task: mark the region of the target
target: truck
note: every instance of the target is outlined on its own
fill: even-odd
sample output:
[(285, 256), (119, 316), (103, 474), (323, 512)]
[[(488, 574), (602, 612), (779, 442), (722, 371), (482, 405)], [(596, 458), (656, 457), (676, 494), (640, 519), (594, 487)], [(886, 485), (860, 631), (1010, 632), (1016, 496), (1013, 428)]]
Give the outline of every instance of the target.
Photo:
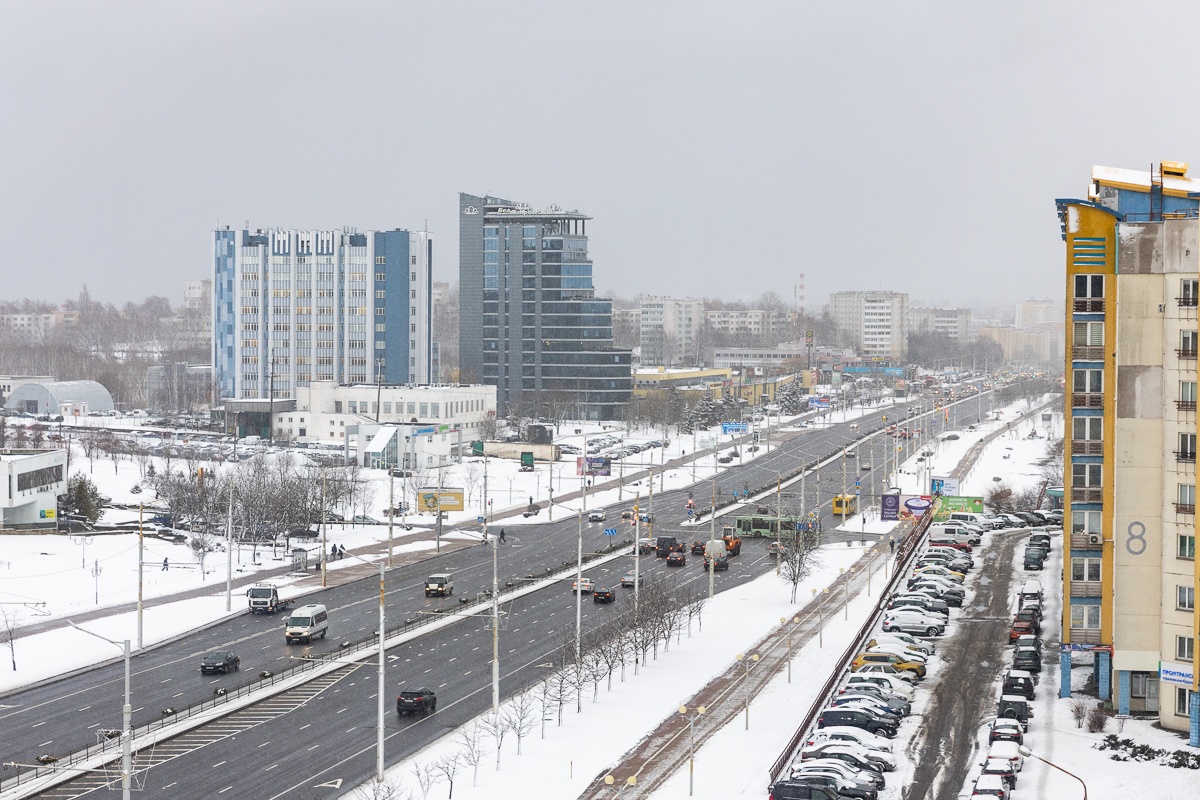
[(253, 614), (261, 613), (268, 614), (274, 614), (278, 611), (288, 609), (294, 601), (280, 598), (277, 587), (270, 584), (255, 584), (247, 592), (249, 611)]
[(742, 543), (742, 539), (727, 525), (723, 532), (722, 538), (725, 544), (728, 555), (732, 556), (736, 556), (740, 554)]
[(657, 557), (667, 557), (674, 548), (677, 542), (676, 538), (672, 536), (658, 536), (656, 543), (656, 548), (655, 552)]

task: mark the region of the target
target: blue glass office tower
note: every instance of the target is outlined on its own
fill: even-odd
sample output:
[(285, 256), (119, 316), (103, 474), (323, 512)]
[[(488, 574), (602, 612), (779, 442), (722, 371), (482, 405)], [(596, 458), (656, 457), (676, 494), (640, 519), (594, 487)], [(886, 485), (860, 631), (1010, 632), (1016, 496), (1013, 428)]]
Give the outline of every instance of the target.
[(341, 384), (383, 383), (390, 385), (431, 383), (436, 374), (431, 341), (431, 243), (427, 233), (396, 229), (387, 231), (259, 229), (255, 231), (227, 229), (214, 231), (213, 346), (214, 375), (221, 398), (294, 397), (293, 388), (326, 379)]
[(516, 402), (529, 414), (545, 403), (569, 401), (578, 417), (599, 420), (616, 419), (632, 394), (631, 351), (613, 349), (611, 300), (595, 297), (584, 214), (552, 207), (542, 210), (491, 196), (460, 195), (460, 381), (479, 381), (497, 386), (498, 411), (504, 415)]

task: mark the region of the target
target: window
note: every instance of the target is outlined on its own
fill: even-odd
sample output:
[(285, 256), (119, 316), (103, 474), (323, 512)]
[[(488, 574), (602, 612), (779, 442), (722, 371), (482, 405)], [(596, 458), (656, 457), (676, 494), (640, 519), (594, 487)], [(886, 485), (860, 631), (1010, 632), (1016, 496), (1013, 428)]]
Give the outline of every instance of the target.
[(436, 419), (440, 417), (440, 403), (431, 403), (431, 417)]
[(1177, 559), (1194, 560), (1195, 556), (1195, 535), (1178, 534), (1177, 539)]
[(1074, 417), (1072, 421), (1073, 431), (1073, 439), (1077, 441), (1102, 441), (1103, 417)]
[(1190, 612), (1194, 611), (1194, 587), (1181, 585), (1177, 587), (1177, 609)]
[(1071, 627), (1079, 629), (1100, 629), (1100, 605), (1081, 605), (1071, 604)]
[(1101, 560), (1097, 558), (1071, 558), (1071, 570), (1072, 568), (1071, 580), (1075, 582), (1086, 581), (1101, 581)]
[(1197, 399), (1197, 382), (1193, 381), (1181, 381), (1179, 385), (1179, 400), (1183, 402), (1188, 402), (1195, 403)]
[(1180, 349), (1181, 353), (1187, 353), (1196, 354), (1198, 346), (1200, 343), (1200, 333), (1194, 330), (1185, 330), (1180, 332)]
[(407, 414), (412, 415), (416, 414), (416, 406), (415, 402), (407, 402)]
[(1079, 299), (1104, 298), (1104, 275), (1097, 275), (1079, 274), (1075, 276), (1074, 289), (1074, 298)]
[(429, 412), (428, 407), (428, 403), (423, 402), (419, 404), (419, 416), (422, 418), (428, 418)]
[(1091, 322), (1075, 322), (1073, 326), (1073, 343), (1075, 347), (1092, 346), (1104, 346), (1104, 323), (1096, 320)]
[(1190, 636), (1176, 636), (1175, 656), (1177, 660), (1184, 661), (1192, 661), (1194, 656), (1194, 638)]
[(1177, 484), (1177, 503), (1180, 505), (1195, 506), (1196, 489), (1195, 484)]
[(1072, 534), (1082, 534), (1101, 533), (1101, 511), (1083, 511), (1072, 508), (1071, 516), (1072, 524)]
[(1100, 487), (1101, 483), (1102, 464), (1072, 464), (1072, 488)]
[(1157, 697), (1157, 681), (1151, 673), (1141, 672), (1133, 672), (1131, 675), (1131, 696), (1137, 698)]
[(1175, 687), (1175, 714), (1179, 716), (1189, 716), (1189, 709), (1192, 691), (1185, 687)]
[(391, 402), (383, 402), (383, 414), (391, 414)]
[(1103, 391), (1103, 370), (1095, 369), (1075, 369), (1073, 372), (1073, 391), (1081, 393), (1099, 393)]
[(1178, 438), (1179, 444), (1177, 456), (1180, 458), (1188, 460), (1194, 460), (1196, 455), (1196, 434), (1192, 433), (1180, 433)]

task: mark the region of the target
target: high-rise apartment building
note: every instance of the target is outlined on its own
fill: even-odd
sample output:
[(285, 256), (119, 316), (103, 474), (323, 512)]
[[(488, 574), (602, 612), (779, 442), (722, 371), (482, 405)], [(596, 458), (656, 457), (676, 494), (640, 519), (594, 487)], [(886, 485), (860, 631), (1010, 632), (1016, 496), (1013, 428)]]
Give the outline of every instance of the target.
[(958, 308), (908, 307), (907, 329), (909, 333), (933, 333), (943, 335), (954, 341), (966, 344), (970, 338), (971, 313), (969, 309)]
[(835, 324), (850, 337), (851, 343), (859, 355), (865, 357), (880, 357), (900, 362), (905, 358), (907, 350), (907, 294), (887, 291), (870, 292), (864, 291), (834, 292), (829, 299)]
[(612, 300), (595, 297), (586, 227), (589, 217), (576, 211), (564, 211), (555, 206), (542, 210), (491, 196), (459, 195), (460, 249), (459, 276), (460, 322), (460, 380), (496, 385), (499, 410), (503, 415), (516, 403), (533, 407), (548, 400), (548, 393), (570, 400), (581, 418), (614, 419), (632, 392), (631, 351), (613, 348)]
[[(1200, 181), (1186, 177), (1187, 165), (1165, 162), (1152, 172), (1094, 167), (1088, 198), (1056, 200), (1066, 246), (1066, 437), (1064, 472), (1069, 485), (1066, 495), (1063, 648), (1093, 650), (1100, 698), (1114, 697), (1118, 713), (1156, 713), (1164, 728), (1190, 732), (1192, 746), (1200, 746), (1200, 697), (1197, 693), (1195, 594), (1200, 585), (1195, 556), (1198, 348), (1198, 302), (1200, 282)], [(1069, 695), (1071, 658), (1061, 658), (1061, 692)]]
[(255, 231), (227, 229), (214, 231), (213, 367), (221, 398), (294, 397), (294, 389), (323, 379), (342, 384), (383, 383), (389, 385), (430, 383), (433, 358), (430, 337), (431, 242), (427, 233), (396, 229), (387, 231), (259, 229)]
[(640, 308), (640, 356), (642, 365), (685, 366), (696, 366), (703, 362), (698, 349), (699, 337), (704, 325), (704, 304), (703, 300), (660, 297), (650, 297), (642, 300)]

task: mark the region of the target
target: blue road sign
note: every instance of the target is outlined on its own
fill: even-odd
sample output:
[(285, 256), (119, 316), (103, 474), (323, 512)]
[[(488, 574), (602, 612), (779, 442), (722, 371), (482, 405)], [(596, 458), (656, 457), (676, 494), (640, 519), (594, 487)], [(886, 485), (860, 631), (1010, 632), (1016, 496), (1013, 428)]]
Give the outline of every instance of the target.
[(694, 510), (689, 508), (688, 510), (687, 508), (687, 513), (689, 518), (694, 516)]
[(485, 518), (482, 516), (477, 516), (477, 523), (481, 524), (485, 522)]
[(856, 479), (855, 483), (855, 487), (857, 488), (861, 487), (861, 479)]
[(605, 528), (604, 531), (604, 535), (609, 536), (617, 536), (617, 528)]

